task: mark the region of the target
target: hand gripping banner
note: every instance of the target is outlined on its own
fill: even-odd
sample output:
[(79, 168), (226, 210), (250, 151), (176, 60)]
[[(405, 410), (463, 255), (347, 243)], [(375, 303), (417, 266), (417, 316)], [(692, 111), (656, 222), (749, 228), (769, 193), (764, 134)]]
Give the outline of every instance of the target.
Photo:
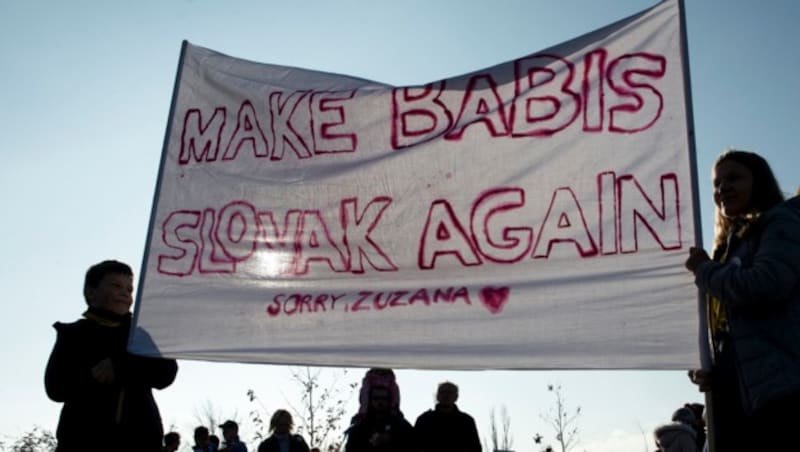
[(136, 328), (129, 347), (133, 353), (186, 359), (318, 365), (461, 369), (560, 368), (685, 368), (698, 364), (696, 290), (682, 265), (688, 248), (694, 244), (696, 208), (692, 196), (692, 164), (679, 4), (668, 0), (634, 16), (549, 49), (464, 75), (419, 86), (395, 87), (352, 77), (246, 61), (184, 42), (164, 147), (136, 306)]

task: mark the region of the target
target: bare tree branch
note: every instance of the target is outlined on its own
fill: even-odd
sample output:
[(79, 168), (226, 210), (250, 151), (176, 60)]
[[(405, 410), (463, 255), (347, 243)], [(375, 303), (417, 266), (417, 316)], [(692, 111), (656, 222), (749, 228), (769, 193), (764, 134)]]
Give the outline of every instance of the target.
[[(552, 427), (556, 434), (555, 439), (560, 448), (561, 452), (568, 452), (576, 448), (579, 442), (579, 430), (577, 426), (577, 420), (581, 413), (580, 405), (571, 411), (567, 408), (566, 401), (563, 395), (561, 384), (555, 385), (549, 383), (547, 390), (555, 396), (555, 405), (546, 413), (540, 414), (540, 418)], [(534, 442), (539, 445), (542, 440), (542, 436), (537, 433), (534, 437)], [(549, 445), (545, 450), (553, 450)]]
[(511, 434), (510, 421), (510, 417), (504, 404), (502, 407), (501, 405), (500, 420), (502, 430), (498, 430), (497, 421), (494, 407), (490, 412), (490, 436), (492, 448), (491, 451), (509, 451), (513, 446), (513, 435)]

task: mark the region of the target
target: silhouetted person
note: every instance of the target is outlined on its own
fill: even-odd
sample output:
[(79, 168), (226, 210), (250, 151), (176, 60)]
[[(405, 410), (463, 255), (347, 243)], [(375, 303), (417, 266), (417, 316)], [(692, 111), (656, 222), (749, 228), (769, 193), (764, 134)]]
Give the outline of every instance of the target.
[(700, 403), (687, 403), (683, 406), (692, 411), (695, 420), (692, 426), (697, 434), (696, 442), (698, 451), (702, 451), (706, 442), (706, 424), (704, 415), (705, 413), (705, 406)]
[(359, 394), (359, 411), (355, 418), (353, 424), (360, 417), (365, 415), (369, 407), (369, 395), (370, 389), (374, 386), (380, 386), (388, 389), (390, 393), (391, 405), (390, 410), (396, 414), (400, 412), (400, 397), (399, 388), (396, 381), (396, 377), (392, 369), (386, 368), (370, 368), (362, 379), (362, 383)]
[(175, 452), (179, 449), (180, 445), (180, 437), (179, 433), (175, 432), (169, 432), (164, 435), (164, 443), (163, 452)]
[(393, 412), (392, 407), (391, 392), (389, 388), (378, 386), (372, 386), (369, 391), (369, 404), (366, 414), (360, 417), (354, 425), (350, 427), (344, 452), (415, 452), (419, 450), (416, 443), (412, 426), (403, 418), (402, 414)]
[(696, 421), (694, 414), (689, 408), (683, 407), (676, 410), (672, 417), (672, 423), (663, 425), (656, 428), (654, 435), (656, 439), (657, 451), (664, 452), (699, 452), (696, 442), (696, 431), (693, 426)]
[(224, 447), (219, 452), (247, 452), (247, 447), (240, 439), (238, 433), (238, 424), (234, 421), (228, 420), (219, 426), (222, 430), (224, 441)]
[(797, 408), (800, 402), (800, 266), (800, 199), (796, 198), (786, 201), (772, 170), (764, 158), (752, 152), (731, 150), (718, 156), (712, 171), (713, 199), (716, 206), (715, 221), (715, 248), (711, 259), (703, 249), (691, 247), (685, 267), (694, 274), (695, 285), (706, 295), (707, 325), (711, 341), (713, 362), (709, 373), (707, 369), (690, 371), (689, 376), (701, 391), (711, 391), (713, 445), (719, 451), (754, 450), (784, 450), (796, 441)]
[(194, 431), (194, 445), (191, 450), (194, 452), (216, 452), (218, 449), (218, 444), (214, 445), (211, 441), (208, 428), (204, 426), (197, 426)]
[(163, 389), (174, 381), (177, 371), (176, 360), (141, 357), (126, 352), (131, 320), (130, 308), (133, 301), (133, 273), (129, 265), (116, 261), (104, 261), (89, 268), (85, 277), (83, 293), (88, 309), (80, 320), (68, 324), (56, 323), (57, 339), (49, 359), (45, 375), (45, 389), (52, 400), (63, 403), (56, 435), (58, 441), (57, 452), (74, 451), (87, 452), (113, 450), (123, 452), (156, 452), (161, 450), (163, 431), (160, 414), (152, 394), (152, 388)]
[(271, 435), (260, 444), (258, 448), (258, 452), (309, 452), (309, 448), (301, 435), (291, 433), (294, 426), (291, 414), (287, 410), (280, 409), (275, 411), (270, 421), (270, 429)]
[(470, 415), (459, 410), (456, 404), (459, 394), (458, 387), (452, 382), (443, 382), (438, 386), (436, 398), (437, 402), (435, 409), (426, 411), (417, 418), (414, 428), (421, 452), (482, 452), (482, 447), (474, 420)]

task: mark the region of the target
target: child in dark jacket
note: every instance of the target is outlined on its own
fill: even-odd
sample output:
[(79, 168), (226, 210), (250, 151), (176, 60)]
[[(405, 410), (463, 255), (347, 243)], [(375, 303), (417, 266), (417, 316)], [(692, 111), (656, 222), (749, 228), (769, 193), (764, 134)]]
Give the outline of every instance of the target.
[(163, 429), (159, 412), (152, 394), (152, 388), (163, 389), (174, 381), (177, 371), (176, 360), (141, 357), (130, 354), (126, 350), (131, 322), (130, 308), (132, 303), (133, 274), (129, 265), (116, 261), (105, 261), (91, 267), (87, 272), (84, 285), (84, 295), (88, 308), (81, 319), (70, 324), (56, 323), (57, 338), (46, 368), (45, 379), (46, 392), (52, 400), (63, 404), (56, 435), (58, 441), (57, 452), (76, 451), (88, 452), (113, 450), (123, 452), (157, 452), (161, 450)]

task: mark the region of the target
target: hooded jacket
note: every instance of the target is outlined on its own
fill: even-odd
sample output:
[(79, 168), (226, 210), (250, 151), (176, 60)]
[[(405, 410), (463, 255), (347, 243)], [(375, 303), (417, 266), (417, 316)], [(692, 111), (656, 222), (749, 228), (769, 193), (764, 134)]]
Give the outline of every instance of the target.
[(657, 444), (662, 452), (697, 452), (696, 437), (696, 433), (692, 427), (686, 424), (678, 422), (674, 422), (659, 427), (655, 430), (654, 434)]

